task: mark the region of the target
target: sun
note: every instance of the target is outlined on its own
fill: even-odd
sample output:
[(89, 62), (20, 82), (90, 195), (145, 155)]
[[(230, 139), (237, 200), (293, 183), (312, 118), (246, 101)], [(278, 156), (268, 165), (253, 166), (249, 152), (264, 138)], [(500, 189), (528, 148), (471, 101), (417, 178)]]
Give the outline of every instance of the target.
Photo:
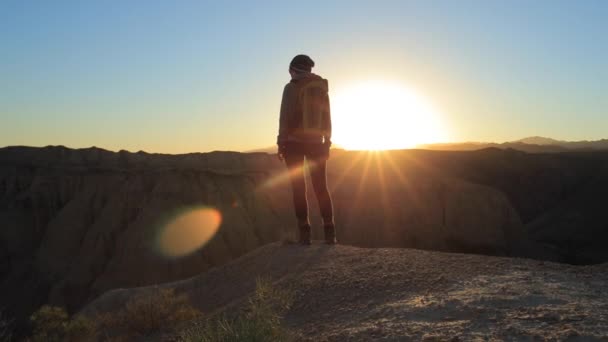
[(338, 90), (331, 98), (332, 123), (333, 129), (332, 140), (337, 145), (349, 150), (378, 150), (412, 148), (419, 144), (444, 141), (448, 138), (441, 124), (439, 113), (428, 99), (408, 88), (398, 83), (375, 81), (367, 81)]

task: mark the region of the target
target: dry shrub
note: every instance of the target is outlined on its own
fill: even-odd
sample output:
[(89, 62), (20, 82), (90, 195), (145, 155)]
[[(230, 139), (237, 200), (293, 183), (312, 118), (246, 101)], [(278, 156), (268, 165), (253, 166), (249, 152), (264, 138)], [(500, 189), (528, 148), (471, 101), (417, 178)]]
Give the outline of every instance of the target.
[(10, 342), (12, 339), (12, 333), (11, 331), (12, 321), (5, 317), (1, 309), (0, 311), (0, 342)]
[(257, 279), (255, 293), (248, 299), (246, 309), (237, 317), (231, 318), (224, 317), (206, 321), (202, 324), (180, 333), (180, 340), (187, 342), (235, 342), (239, 341), (260, 342), (288, 341), (292, 339), (287, 331), (281, 324), (282, 317), (290, 307), (293, 300), (292, 291), (278, 288), (273, 285), (270, 279)]
[(81, 317), (70, 318), (65, 309), (60, 307), (55, 307), (46, 305), (41, 307), (38, 311), (31, 315), (30, 320), (33, 325), (33, 334), (30, 340), (33, 341), (57, 342), (64, 341), (87, 341), (93, 339), (95, 328), (94, 324), (85, 318)]
[(112, 340), (118, 341), (123, 340), (129, 340), (173, 329), (180, 323), (190, 321), (200, 316), (201, 312), (194, 308), (189, 301), (187, 294), (176, 295), (173, 288), (163, 288), (138, 295), (128, 301), (123, 309), (117, 312), (106, 313), (99, 315), (96, 319), (98, 330), (105, 333), (106, 337), (112, 336)]

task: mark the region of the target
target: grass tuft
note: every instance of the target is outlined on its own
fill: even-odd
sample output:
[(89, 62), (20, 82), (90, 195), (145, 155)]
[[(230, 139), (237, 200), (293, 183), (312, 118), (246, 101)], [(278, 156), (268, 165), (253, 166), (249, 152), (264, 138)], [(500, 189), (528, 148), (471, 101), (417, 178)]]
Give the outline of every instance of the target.
[(72, 317), (71, 319), (64, 308), (45, 305), (31, 315), (30, 320), (33, 325), (33, 334), (30, 340), (35, 342), (40, 341), (50, 342), (73, 341), (87, 341), (93, 339), (95, 332), (95, 324), (84, 317)]
[(184, 342), (234, 342), (239, 341), (256, 342), (292, 341), (289, 333), (281, 324), (282, 317), (290, 307), (293, 300), (291, 291), (276, 288), (269, 279), (257, 279), (255, 291), (248, 300), (244, 312), (234, 318), (222, 317), (208, 320), (193, 328), (182, 332), (180, 340)]
[(116, 341), (123, 340), (127, 341), (174, 329), (178, 324), (196, 319), (201, 316), (201, 312), (194, 308), (191, 304), (187, 295), (183, 294), (177, 295), (173, 288), (165, 288), (136, 296), (127, 302), (124, 308), (116, 312), (107, 313), (99, 315), (96, 320), (98, 330), (104, 333), (106, 338)]

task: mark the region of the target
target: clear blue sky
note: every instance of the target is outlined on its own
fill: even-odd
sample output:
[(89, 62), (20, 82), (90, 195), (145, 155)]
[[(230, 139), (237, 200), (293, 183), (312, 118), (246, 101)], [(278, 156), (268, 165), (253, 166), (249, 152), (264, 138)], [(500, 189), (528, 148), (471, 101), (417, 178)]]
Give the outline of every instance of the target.
[(453, 141), (506, 141), (536, 134), (569, 140), (608, 138), (608, 1), (596, 0), (566, 1), (447, 1), (51, 1), (4, 0), (0, 4), (0, 145), (59, 145), (174, 153), (215, 150), (243, 150), (275, 144), (281, 90), (289, 78), (287, 67), (294, 54), (307, 53), (318, 63), (314, 71), (329, 79), (332, 90), (366, 79), (391, 79), (413, 87), (437, 104)]

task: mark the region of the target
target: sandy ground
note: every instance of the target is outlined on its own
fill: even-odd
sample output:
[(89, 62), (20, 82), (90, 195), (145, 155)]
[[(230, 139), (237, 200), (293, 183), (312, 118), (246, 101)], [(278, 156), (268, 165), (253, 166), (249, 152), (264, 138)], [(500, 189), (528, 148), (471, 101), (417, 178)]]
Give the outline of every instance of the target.
[[(369, 249), (344, 246), (326, 246), (319, 243), (308, 247), (275, 243), (261, 248), (226, 265), (216, 268), (197, 277), (166, 285), (188, 292), (197, 306), (207, 314), (235, 306), (252, 291), (256, 276), (270, 276), (278, 285), (294, 289), (294, 304), (285, 317), (285, 325), (302, 341), (407, 341), (411, 340), (450, 341), (608, 341), (608, 264), (589, 266), (575, 266), (523, 259), (448, 253), (393, 248)], [(141, 289), (111, 291), (89, 306), (87, 310), (111, 309)]]
[[(302, 274), (295, 304), (286, 319), (287, 324), (300, 333), (300, 339), (313, 341), (412, 340), (561, 340), (577, 341), (596, 340), (608, 340), (608, 302), (605, 294), (608, 289), (608, 264), (589, 267), (572, 266), (528, 260), (441, 253), (402, 249), (361, 249), (342, 246), (325, 252), (323, 261), (309, 266)], [(313, 246), (309, 253), (320, 253), (327, 247)]]

